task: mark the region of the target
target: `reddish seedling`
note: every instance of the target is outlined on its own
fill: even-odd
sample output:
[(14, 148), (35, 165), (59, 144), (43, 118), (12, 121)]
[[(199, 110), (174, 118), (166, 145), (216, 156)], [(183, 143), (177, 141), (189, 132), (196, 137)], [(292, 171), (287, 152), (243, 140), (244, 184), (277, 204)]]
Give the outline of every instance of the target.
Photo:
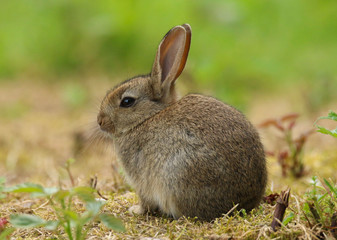
[(0, 232), (5, 228), (8, 223), (8, 222), (7, 218), (0, 218)]
[(287, 176), (290, 171), (292, 176), (298, 178), (304, 175), (305, 171), (303, 161), (303, 152), (304, 146), (309, 136), (315, 131), (312, 129), (302, 133), (296, 138), (293, 137), (293, 130), (296, 124), (296, 121), (300, 115), (296, 114), (289, 114), (280, 118), (270, 119), (263, 122), (258, 126), (261, 128), (267, 128), (272, 127), (278, 130), (282, 135), (282, 139), (286, 144), (286, 149), (276, 149), (273, 151), (266, 151), (267, 155), (276, 157), (281, 167), (283, 176)]

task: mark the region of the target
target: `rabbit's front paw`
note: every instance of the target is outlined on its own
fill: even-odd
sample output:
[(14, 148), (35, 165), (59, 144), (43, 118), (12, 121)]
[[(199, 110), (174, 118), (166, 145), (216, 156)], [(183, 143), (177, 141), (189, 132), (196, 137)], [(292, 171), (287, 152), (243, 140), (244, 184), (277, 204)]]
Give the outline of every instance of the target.
[(133, 214), (140, 215), (144, 214), (145, 213), (145, 209), (140, 205), (133, 205), (135, 206), (131, 206), (129, 209), (129, 212)]

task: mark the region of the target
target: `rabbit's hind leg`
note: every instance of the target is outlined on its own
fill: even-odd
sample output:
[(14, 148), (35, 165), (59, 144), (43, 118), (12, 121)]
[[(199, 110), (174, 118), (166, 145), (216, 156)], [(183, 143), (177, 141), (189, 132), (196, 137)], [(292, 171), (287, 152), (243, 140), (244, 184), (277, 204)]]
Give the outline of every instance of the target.
[(157, 212), (158, 211), (158, 207), (155, 207), (145, 203), (146, 202), (141, 201), (139, 204), (131, 206), (128, 210), (131, 213), (135, 215), (143, 215), (147, 213), (149, 213), (153, 214)]
[(146, 211), (144, 207), (140, 204), (136, 205), (134, 205), (129, 208), (128, 211), (133, 214), (136, 215), (141, 215), (145, 214)]

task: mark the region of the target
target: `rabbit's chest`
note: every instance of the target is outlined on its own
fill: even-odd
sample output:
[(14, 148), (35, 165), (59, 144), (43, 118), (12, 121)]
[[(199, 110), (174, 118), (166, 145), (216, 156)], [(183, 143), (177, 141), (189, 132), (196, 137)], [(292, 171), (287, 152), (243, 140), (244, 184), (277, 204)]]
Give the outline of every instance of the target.
[(122, 162), (126, 175), (126, 179), (143, 201), (155, 208), (159, 208), (162, 212), (175, 218), (181, 215), (176, 207), (175, 198), (171, 188), (170, 189), (167, 177), (167, 166), (168, 160), (172, 154), (172, 153), (165, 148), (161, 147), (160, 141), (164, 141), (162, 139), (155, 142), (147, 141), (143, 138), (141, 142), (131, 141), (123, 142), (118, 148), (117, 154)]
[[(145, 203), (150, 206), (153, 206), (153, 208), (159, 208), (161, 212), (174, 217), (178, 217), (181, 215), (177, 209), (174, 196), (171, 190), (166, 186), (167, 184), (163, 178), (163, 173), (159, 170), (163, 167), (156, 168), (159, 166), (154, 165), (150, 167), (151, 163), (145, 162), (149, 159), (138, 159), (139, 166), (135, 170), (136, 174), (133, 173), (126, 170), (126, 178), (130, 185), (133, 186), (136, 192)], [(143, 164), (148, 164), (146, 169)], [(141, 152), (140, 155), (144, 155)]]
[(149, 205), (153, 206), (160, 209), (160, 211), (166, 214), (175, 218), (177, 218), (181, 215), (178, 210), (176, 206), (175, 199), (173, 195), (170, 191), (170, 190), (165, 188), (161, 183), (157, 181), (154, 181), (144, 186), (140, 186), (139, 193), (142, 199), (149, 203)]

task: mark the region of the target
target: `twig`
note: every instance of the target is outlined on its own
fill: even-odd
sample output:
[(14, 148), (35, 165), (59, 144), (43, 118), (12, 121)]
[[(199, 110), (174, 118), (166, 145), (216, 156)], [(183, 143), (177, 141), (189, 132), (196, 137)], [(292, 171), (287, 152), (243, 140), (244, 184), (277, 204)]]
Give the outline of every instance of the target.
[(314, 228), (313, 227), (313, 226), (310, 221), (308, 217), (304, 211), (302, 209), (302, 212), (309, 225), (310, 229)]
[(103, 199), (106, 200), (108, 200), (108, 198), (102, 195), (99, 191), (100, 190), (96, 190), (98, 195)]
[(98, 179), (96, 174), (95, 177), (91, 178), (90, 179), (90, 186), (94, 189), (95, 189), (97, 193), (102, 199), (107, 200), (108, 200), (108, 198), (102, 195), (98, 189), (97, 188)]
[(289, 187), (286, 191), (282, 191), (278, 199), (277, 198), (277, 202), (274, 214), (273, 220), (271, 224), (272, 229), (277, 232), (277, 228), (281, 226), (282, 220), (283, 220), (286, 209), (288, 206), (290, 194), (290, 189)]
[(239, 205), (240, 204), (237, 204), (231, 208), (227, 213), (222, 216), (225, 217), (226, 217), (230, 215)]
[(96, 177), (91, 177), (90, 179), (90, 183), (89, 183), (91, 188), (96, 189), (98, 180), (97, 179), (97, 175), (94, 176)]
[(66, 164), (66, 167), (65, 168), (71, 181), (72, 187), (76, 186), (75, 185), (75, 182), (72, 174), (70, 170), (70, 164)]

